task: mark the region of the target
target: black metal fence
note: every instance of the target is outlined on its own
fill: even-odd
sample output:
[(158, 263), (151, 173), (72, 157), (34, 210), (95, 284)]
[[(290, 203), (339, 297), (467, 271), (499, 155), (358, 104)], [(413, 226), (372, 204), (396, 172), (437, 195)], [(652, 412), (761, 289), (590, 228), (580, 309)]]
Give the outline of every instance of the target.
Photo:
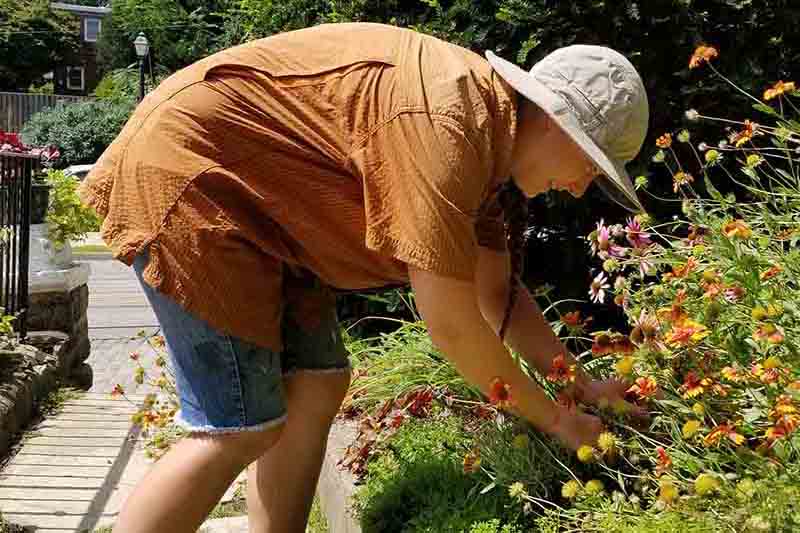
[(0, 152), (0, 306), (5, 314), (17, 316), (13, 324), (23, 339), (27, 333), (26, 316), (28, 308), (31, 188), (33, 176), (40, 168), (40, 156), (6, 152)]

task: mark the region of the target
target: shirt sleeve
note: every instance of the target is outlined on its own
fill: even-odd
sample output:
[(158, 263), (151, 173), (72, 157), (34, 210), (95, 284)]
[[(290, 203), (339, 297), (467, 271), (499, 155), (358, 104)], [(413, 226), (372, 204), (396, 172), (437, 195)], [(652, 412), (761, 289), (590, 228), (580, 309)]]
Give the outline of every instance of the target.
[(366, 223), (366, 247), (379, 253), (389, 255), (414, 267), (446, 276), (469, 281), (473, 281), (477, 252), (475, 225), (480, 206), (489, 193), (493, 163), (480, 155), (487, 150), (480, 150), (468, 136), (459, 122), (449, 117), (419, 112), (401, 114), (371, 133), (361, 147), (351, 153), (351, 161), (363, 181)]

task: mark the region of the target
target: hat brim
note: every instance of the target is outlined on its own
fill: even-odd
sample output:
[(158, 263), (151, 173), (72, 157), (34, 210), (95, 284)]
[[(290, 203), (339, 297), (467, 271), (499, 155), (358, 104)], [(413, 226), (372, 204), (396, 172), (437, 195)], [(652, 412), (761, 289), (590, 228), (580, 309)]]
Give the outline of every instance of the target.
[(516, 65), (487, 50), (486, 57), (494, 70), (519, 93), (545, 111), (564, 132), (576, 143), (604, 174), (595, 179), (595, 183), (613, 200), (626, 209), (635, 212), (644, 212), (645, 210), (637, 196), (634, 186), (625, 168), (625, 162), (611, 159), (582, 128), (577, 117), (568, 109), (560, 97), (527, 72)]

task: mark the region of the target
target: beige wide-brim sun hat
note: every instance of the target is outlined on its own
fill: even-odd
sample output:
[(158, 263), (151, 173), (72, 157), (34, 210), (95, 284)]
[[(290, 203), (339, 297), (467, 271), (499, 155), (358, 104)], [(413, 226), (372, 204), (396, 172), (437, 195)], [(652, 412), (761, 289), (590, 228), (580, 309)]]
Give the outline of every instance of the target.
[(645, 212), (625, 167), (639, 152), (647, 134), (649, 119), (649, 106), (645, 87), (637, 71), (623, 55), (607, 47), (584, 45), (573, 45), (556, 50), (534, 65), (530, 73), (488, 51), (485, 55), (496, 73), (521, 94), (546, 112), (578, 145), (603, 173), (594, 180), (612, 199), (630, 211)]

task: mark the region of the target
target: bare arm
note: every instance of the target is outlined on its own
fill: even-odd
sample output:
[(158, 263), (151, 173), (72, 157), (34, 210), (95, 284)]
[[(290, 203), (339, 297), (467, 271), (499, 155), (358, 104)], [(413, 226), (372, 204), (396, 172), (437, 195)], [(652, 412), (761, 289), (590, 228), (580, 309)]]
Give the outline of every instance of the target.
[(592, 417), (571, 413), (549, 399), (539, 387), (522, 372), (496, 334), (484, 319), (478, 305), (478, 300), (474, 284), (444, 277), (412, 268), (409, 274), (420, 312), (425, 321), (432, 339), (437, 346), (465, 378), (487, 394), (492, 377), (499, 377), (510, 386), (515, 410), (540, 430), (554, 435), (566, 444), (575, 448), (586, 442), (591, 442), (599, 431), (600, 421)]
[[(553, 358), (559, 354), (564, 354), (567, 364), (575, 364), (574, 358), (552, 329), (535, 300), (524, 285), (520, 284), (516, 302), (506, 333), (506, 342), (543, 375), (547, 375), (551, 368)], [(476, 276), (481, 313), (494, 330), (498, 332), (504, 317), (509, 295), (509, 258), (507, 252), (498, 252), (485, 248), (480, 248)], [(585, 387), (592, 379), (577, 366), (576, 385), (579, 389)]]

